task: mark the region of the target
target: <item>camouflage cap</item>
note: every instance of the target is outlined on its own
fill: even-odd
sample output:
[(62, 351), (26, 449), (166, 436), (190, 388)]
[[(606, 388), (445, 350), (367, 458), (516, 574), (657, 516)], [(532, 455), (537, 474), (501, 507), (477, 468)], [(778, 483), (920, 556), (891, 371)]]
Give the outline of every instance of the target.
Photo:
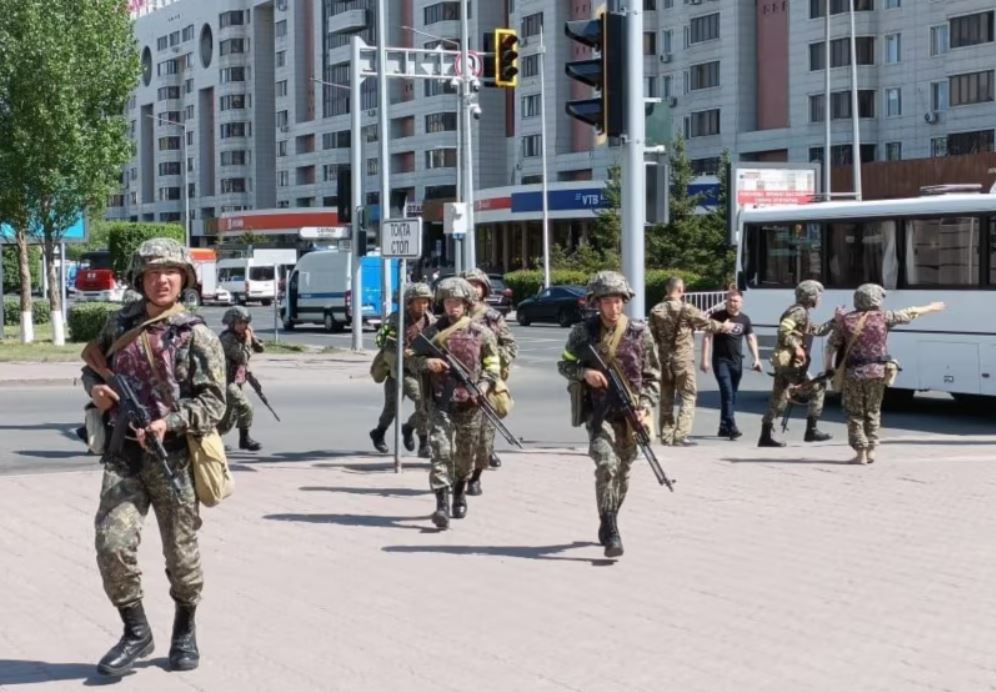
[(473, 283), (475, 282), (483, 286), (485, 297), (491, 294), (493, 289), (489, 276), (485, 272), (478, 268), (475, 268), (464, 272), (460, 275), (469, 282)]
[(817, 299), (821, 296), (824, 291), (824, 286), (819, 282), (815, 280), (804, 280), (798, 284), (795, 290), (795, 294), (796, 300), (800, 303), (815, 303)]
[(425, 283), (415, 283), (407, 287), (404, 294), (404, 302), (407, 304), (414, 300), (422, 298), (432, 300), (434, 296), (431, 288)]
[(177, 241), (170, 238), (154, 238), (143, 242), (133, 254), (128, 273), (131, 285), (138, 291), (142, 293), (141, 277), (147, 269), (154, 267), (174, 267), (183, 269), (185, 273), (185, 280), (184, 287), (194, 286), (197, 282), (196, 273), (188, 250)]
[(855, 290), (853, 298), (854, 307), (858, 310), (871, 310), (881, 308), (888, 292), (882, 286), (872, 283), (866, 283), (861, 285)]
[(450, 277), (441, 280), (437, 286), (435, 297), (437, 301), (441, 302), (449, 298), (461, 299), (470, 305), (476, 301), (476, 294), (473, 288), (466, 279), (459, 277)]
[(587, 292), (590, 297), (595, 298), (616, 295), (623, 297), (627, 301), (634, 297), (635, 294), (624, 275), (615, 271), (604, 270), (596, 273), (589, 280), (587, 286)]
[(236, 322), (241, 321), (248, 324), (251, 323), (252, 317), (250, 312), (244, 307), (240, 306), (236, 306), (228, 309), (223, 316), (222, 323), (226, 326), (233, 326)]

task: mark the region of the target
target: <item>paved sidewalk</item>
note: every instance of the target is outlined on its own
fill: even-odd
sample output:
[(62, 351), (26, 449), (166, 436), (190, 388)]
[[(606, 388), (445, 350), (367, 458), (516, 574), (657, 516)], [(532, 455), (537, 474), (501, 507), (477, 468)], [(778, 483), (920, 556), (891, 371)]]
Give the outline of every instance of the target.
[[(485, 475), (485, 496), (471, 499), (469, 516), (441, 534), (426, 519), (432, 506), (424, 463), (396, 476), (388, 458), (320, 450), (280, 464), (234, 458), (238, 490), (222, 507), (202, 510), (206, 588), (198, 622), (204, 665), (192, 674), (164, 671), (171, 615), (155, 520), (148, 519), (141, 559), (158, 650), (119, 690), (378, 690), (805, 691), (995, 690), (996, 686), (996, 513), (991, 510), (996, 481), (992, 439), (918, 435), (890, 440), (872, 467), (841, 465), (849, 451), (841, 444), (764, 450), (721, 442), (660, 452), (666, 468), (679, 481), (674, 495), (657, 486), (644, 462), (638, 461), (620, 523), (627, 553), (619, 562), (605, 561), (597, 544), (591, 463), (585, 456), (555, 450), (506, 455), (503, 469)], [(0, 546), (0, 689), (76, 689), (92, 682), (93, 664), (118, 637), (120, 622), (102, 594), (94, 559), (92, 520), (101, 475), (95, 471), (0, 477), (3, 506)]]

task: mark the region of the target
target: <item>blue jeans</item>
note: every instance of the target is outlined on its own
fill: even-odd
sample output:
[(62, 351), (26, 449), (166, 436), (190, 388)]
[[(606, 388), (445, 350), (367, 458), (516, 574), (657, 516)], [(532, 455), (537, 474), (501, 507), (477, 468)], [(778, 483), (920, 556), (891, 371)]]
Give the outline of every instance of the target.
[(736, 428), (735, 417), (735, 409), (737, 393), (742, 375), (742, 363), (741, 359), (714, 358), (712, 364), (716, 379), (719, 386), (721, 402), (720, 413), (720, 425), (721, 429), (730, 431)]

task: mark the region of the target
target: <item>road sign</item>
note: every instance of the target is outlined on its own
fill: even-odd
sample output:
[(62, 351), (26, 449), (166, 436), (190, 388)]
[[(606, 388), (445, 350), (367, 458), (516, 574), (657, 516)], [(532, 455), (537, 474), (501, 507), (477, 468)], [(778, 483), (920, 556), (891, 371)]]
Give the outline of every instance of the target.
[(299, 231), (299, 238), (307, 240), (344, 240), (350, 238), (350, 228), (345, 226), (339, 226), (337, 227), (301, 227)]
[[(467, 72), (474, 77), (479, 77), (483, 74), (484, 66), (484, 59), (482, 55), (475, 51), (468, 51), (467, 56), (467, 63), (468, 67)], [(456, 57), (454, 68), (457, 75), (462, 76), (464, 72), (461, 53)]]
[[(62, 235), (62, 241), (68, 243), (82, 243), (87, 241), (88, 237), (88, 232), (85, 215), (81, 213), (77, 218), (72, 225), (65, 229)], [(15, 243), (15, 233), (13, 228), (7, 224), (0, 224), (0, 243)], [(37, 228), (32, 228), (29, 237), (29, 243), (40, 243), (42, 238), (34, 236), (41, 236), (41, 230)]]
[(462, 236), (468, 231), (467, 208), (467, 204), (460, 202), (444, 203), (444, 234)]
[(381, 225), (381, 255), (384, 257), (406, 259), (417, 259), (421, 257), (422, 232), (422, 217), (391, 219), (384, 220)]

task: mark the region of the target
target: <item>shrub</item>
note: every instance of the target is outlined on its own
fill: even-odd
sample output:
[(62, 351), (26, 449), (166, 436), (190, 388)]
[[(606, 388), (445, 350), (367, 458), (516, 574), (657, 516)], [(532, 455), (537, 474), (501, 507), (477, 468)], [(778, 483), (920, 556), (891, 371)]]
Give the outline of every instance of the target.
[(110, 252), (114, 271), (120, 276), (124, 276), (129, 266), (133, 253), (143, 241), (154, 238), (166, 237), (178, 240), (181, 244), (185, 244), (185, 236), (182, 224), (122, 222), (111, 224), (108, 230), (108, 248)]
[(677, 269), (652, 269), (645, 272), (645, 307), (648, 312), (655, 305), (663, 300), (666, 292), (666, 281), (673, 276), (677, 276), (683, 279), (685, 283), (686, 291), (718, 290), (712, 281), (694, 272)]
[(69, 309), (68, 316), (69, 340), (75, 342), (87, 342), (99, 335), (110, 315), (117, 312), (121, 309), (121, 304), (100, 302), (78, 303)]
[[(15, 326), (20, 324), (20, 299), (9, 297), (4, 299), (4, 324), (7, 326)], [(42, 299), (34, 299), (32, 308), (33, 318), (33, 323), (37, 325), (49, 323), (51, 318), (51, 311), (49, 301)]]

